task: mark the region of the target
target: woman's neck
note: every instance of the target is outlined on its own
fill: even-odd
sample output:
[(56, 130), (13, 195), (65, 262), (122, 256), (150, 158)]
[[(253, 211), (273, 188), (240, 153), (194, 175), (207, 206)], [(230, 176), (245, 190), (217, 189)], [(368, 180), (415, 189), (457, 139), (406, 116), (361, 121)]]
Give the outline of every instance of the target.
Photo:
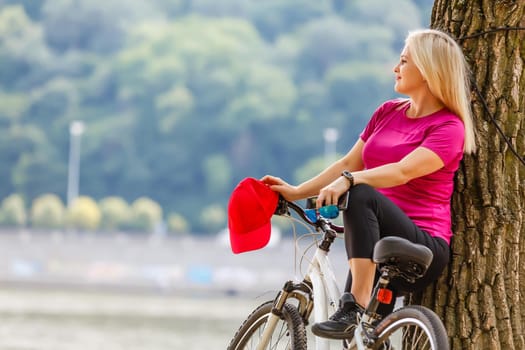
[(442, 102), (433, 95), (429, 93), (421, 96), (410, 96), (410, 107), (407, 109), (406, 114), (409, 118), (418, 118), (427, 116), (436, 112), (444, 108), (445, 106)]

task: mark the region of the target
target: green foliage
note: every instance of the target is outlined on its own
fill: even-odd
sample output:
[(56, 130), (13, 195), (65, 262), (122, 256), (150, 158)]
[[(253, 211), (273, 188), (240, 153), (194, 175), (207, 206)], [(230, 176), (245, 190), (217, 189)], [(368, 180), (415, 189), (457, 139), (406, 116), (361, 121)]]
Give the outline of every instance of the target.
[(24, 227), (27, 222), (27, 215), (25, 205), (23, 198), (20, 194), (12, 194), (3, 200), (1, 205), (0, 212), (0, 224), (4, 226), (13, 227)]
[(200, 218), (201, 224), (208, 232), (217, 232), (226, 225), (227, 215), (225, 209), (222, 205), (216, 204), (214, 205), (210, 205), (203, 208)]
[[(150, 198), (167, 212), (180, 214), (196, 232), (214, 232), (224, 226), (226, 206), (230, 192), (237, 182), (247, 176), (257, 177), (270, 173), (292, 181), (305, 178), (323, 166), (314, 164), (324, 151), (322, 130), (328, 127), (341, 130), (336, 151), (343, 153), (352, 146), (376, 106), (385, 99), (394, 97), (392, 68), (396, 62), (407, 30), (422, 26), (422, 18), (429, 18), (430, 0), (380, 0), (332, 1), (270, 0), (266, 1), (164, 0), (139, 1), (113, 0), (0, 0), (0, 163), (0, 176), (4, 181), (0, 198), (18, 192), (30, 203), (43, 194), (53, 193), (59, 198), (65, 198), (70, 141), (69, 126), (72, 120), (82, 120), (87, 128), (81, 139), (80, 192), (94, 199), (117, 197), (126, 203), (142, 196)], [(100, 200), (101, 227), (108, 230), (120, 229), (151, 230), (162, 218), (162, 214), (134, 214), (134, 220), (123, 219), (127, 204), (111, 201), (107, 209)]]
[(162, 221), (162, 209), (159, 204), (154, 201), (146, 197), (142, 197), (135, 200), (131, 205), (131, 215), (130, 219), (128, 223), (128, 228), (135, 231), (142, 232), (151, 233)]
[(22, 6), (26, 14), (33, 19), (38, 19), (41, 14), (42, 7), (46, 0), (0, 0), (0, 6), (17, 5)]
[(21, 117), (27, 107), (28, 102), (27, 97), (21, 94), (17, 93), (8, 93), (0, 92), (0, 105), (4, 106), (0, 112), (0, 124), (4, 127), (10, 126), (17, 123)]
[(111, 53), (118, 49), (126, 37), (125, 26), (133, 25), (136, 20), (145, 15), (155, 16), (155, 10), (145, 2), (136, 2), (131, 7), (128, 1), (122, 0), (101, 1), (83, 0), (55, 0), (46, 2), (42, 9), (44, 27), (47, 41), (52, 49), (61, 52), (72, 50), (83, 50), (100, 53)]
[(388, 98), (388, 93), (389, 85), (392, 85), (391, 80), (387, 78), (390, 68), (381, 63), (372, 63), (350, 62), (351, 63), (337, 65), (331, 68), (327, 73), (325, 78), (328, 89), (329, 97), (334, 107), (342, 111), (352, 110), (352, 115), (362, 115), (366, 113), (369, 108), (367, 102), (370, 96), (376, 96), (376, 98), (384, 99)]
[(253, 21), (263, 36), (269, 40), (272, 41), (279, 37), (281, 34), (296, 30), (310, 21), (323, 16), (327, 15), (331, 13), (330, 2), (325, 0), (312, 1), (294, 0), (267, 0), (265, 1), (257, 1), (253, 7), (252, 12)]
[(168, 230), (170, 233), (179, 234), (187, 234), (189, 231), (190, 226), (189, 225), (188, 221), (181, 215), (177, 213), (170, 213), (167, 219), (167, 226)]
[(22, 7), (16, 6), (10, 6), (0, 9), (0, 57), (2, 64), (0, 67), (0, 80), (5, 87), (15, 90), (21, 86), (28, 86), (33, 87), (30, 81), (46, 71), (46, 65), (52, 56), (45, 42), (42, 29), (38, 24), (32, 22), (27, 16)]
[(99, 201), (99, 206), (101, 214), (101, 218), (100, 229), (110, 231), (115, 231), (122, 228), (125, 228), (130, 219), (131, 215), (131, 211), (130, 207), (126, 201), (122, 198), (114, 196), (104, 198)]
[(73, 228), (82, 230), (93, 231), (97, 230), (100, 224), (101, 220), (101, 212), (96, 202), (92, 198), (85, 196), (80, 196), (74, 200), (70, 207), (67, 211), (67, 220), (68, 226)]
[(231, 185), (230, 181), (232, 177), (231, 171), (231, 167), (230, 163), (225, 155), (220, 154), (216, 154), (208, 157), (204, 160), (203, 168), (203, 173), (206, 178), (206, 184), (208, 193), (218, 194), (222, 193), (228, 189)]
[(44, 229), (57, 229), (63, 227), (65, 219), (65, 208), (60, 198), (53, 194), (43, 194), (34, 199), (30, 212), (30, 216), (32, 227)]
[(305, 181), (320, 173), (327, 165), (326, 159), (323, 157), (319, 157), (311, 159), (301, 167), (296, 170), (294, 174), (293, 181), (296, 183), (300, 183)]
[(33, 94), (29, 100), (29, 106), (24, 116), (24, 121), (29, 124), (38, 126), (42, 128), (49, 128), (53, 133), (57, 127), (60, 128), (61, 124), (65, 118), (68, 118), (69, 114), (75, 112), (77, 107), (78, 99), (77, 87), (71, 80), (62, 78), (58, 78), (47, 81), (45, 85), (39, 88), (33, 90)]
[(389, 28), (391, 32), (395, 35), (396, 41), (396, 49), (402, 48), (403, 40), (409, 30), (420, 27), (421, 25), (421, 13), (413, 1), (409, 0), (386, 1), (382, 0), (354, 0), (346, 2), (343, 14), (349, 21), (357, 23), (365, 28), (365, 25), (369, 23), (383, 23), (383, 28)]

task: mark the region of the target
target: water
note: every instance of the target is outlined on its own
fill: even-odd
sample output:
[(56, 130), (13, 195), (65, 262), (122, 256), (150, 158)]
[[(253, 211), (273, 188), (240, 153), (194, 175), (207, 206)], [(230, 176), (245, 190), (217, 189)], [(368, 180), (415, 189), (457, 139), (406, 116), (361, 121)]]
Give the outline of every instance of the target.
[(219, 298), (180, 296), (138, 293), (132, 294), (53, 290), (33, 290), (8, 288), (0, 290), (0, 349), (21, 350), (37, 349), (44, 350), (124, 349), (128, 350), (141, 349), (163, 350), (184, 349), (225, 349), (236, 329), (258, 301), (250, 298), (217, 297)]
[[(244, 254), (233, 255), (227, 243), (221, 240), (192, 237), (161, 239), (147, 236), (52, 234), (26, 232), (16, 233), (0, 232), (0, 350), (121, 350), (225, 349), (238, 328), (255, 307), (268, 300), (272, 300), (287, 279), (301, 279), (309, 259), (301, 259), (301, 249), (296, 251), (293, 242), (288, 239), (260, 250)], [(336, 242), (330, 255), (339, 280), (343, 285), (347, 267), (342, 242)]]

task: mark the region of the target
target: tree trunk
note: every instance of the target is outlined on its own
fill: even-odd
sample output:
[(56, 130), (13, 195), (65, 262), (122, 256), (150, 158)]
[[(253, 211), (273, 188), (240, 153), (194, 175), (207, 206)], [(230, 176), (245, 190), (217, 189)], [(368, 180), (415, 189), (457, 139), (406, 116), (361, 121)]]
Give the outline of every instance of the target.
[[(462, 46), (473, 75), (473, 88), (479, 88), (479, 96), (473, 91), (472, 104), (476, 129), (478, 150), (475, 155), (465, 157), (457, 176), (455, 193), (452, 202), (455, 237), (452, 242), (452, 258), (448, 269), (436, 285), (427, 289), (422, 297), (422, 303), (432, 307), (444, 320), (450, 339), (452, 349), (492, 350), (525, 349), (525, 294), (525, 260), (525, 166), (511, 150), (516, 150), (519, 157), (524, 158), (525, 150), (525, 69), (525, 31), (501, 27), (525, 27), (525, 0), (471, 0), (435, 0), (430, 27), (443, 30), (455, 37)], [(490, 113), (485, 110), (483, 99), (487, 104)], [(501, 129), (501, 133), (497, 130), (496, 123)]]

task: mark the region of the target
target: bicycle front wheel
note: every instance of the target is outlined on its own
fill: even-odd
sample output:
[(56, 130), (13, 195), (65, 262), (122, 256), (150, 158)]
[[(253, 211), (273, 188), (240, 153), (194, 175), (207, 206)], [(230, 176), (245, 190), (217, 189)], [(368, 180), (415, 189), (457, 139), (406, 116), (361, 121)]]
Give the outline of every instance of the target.
[(378, 339), (375, 344), (374, 349), (382, 350), (393, 349), (397, 349), (438, 350), (448, 350), (449, 346), (448, 337), (444, 326), (438, 316), (432, 311), (425, 307), (416, 305), (412, 305), (401, 308), (384, 318), (375, 329)]
[[(304, 323), (296, 307), (290, 304), (284, 304), (282, 316), (275, 328), (267, 348), (273, 350), (283, 349), (290, 350), (307, 350), (306, 332)], [(266, 324), (273, 307), (273, 301), (268, 301), (257, 308), (251, 313), (241, 326), (228, 346), (227, 350), (245, 350), (256, 349), (259, 343)]]

